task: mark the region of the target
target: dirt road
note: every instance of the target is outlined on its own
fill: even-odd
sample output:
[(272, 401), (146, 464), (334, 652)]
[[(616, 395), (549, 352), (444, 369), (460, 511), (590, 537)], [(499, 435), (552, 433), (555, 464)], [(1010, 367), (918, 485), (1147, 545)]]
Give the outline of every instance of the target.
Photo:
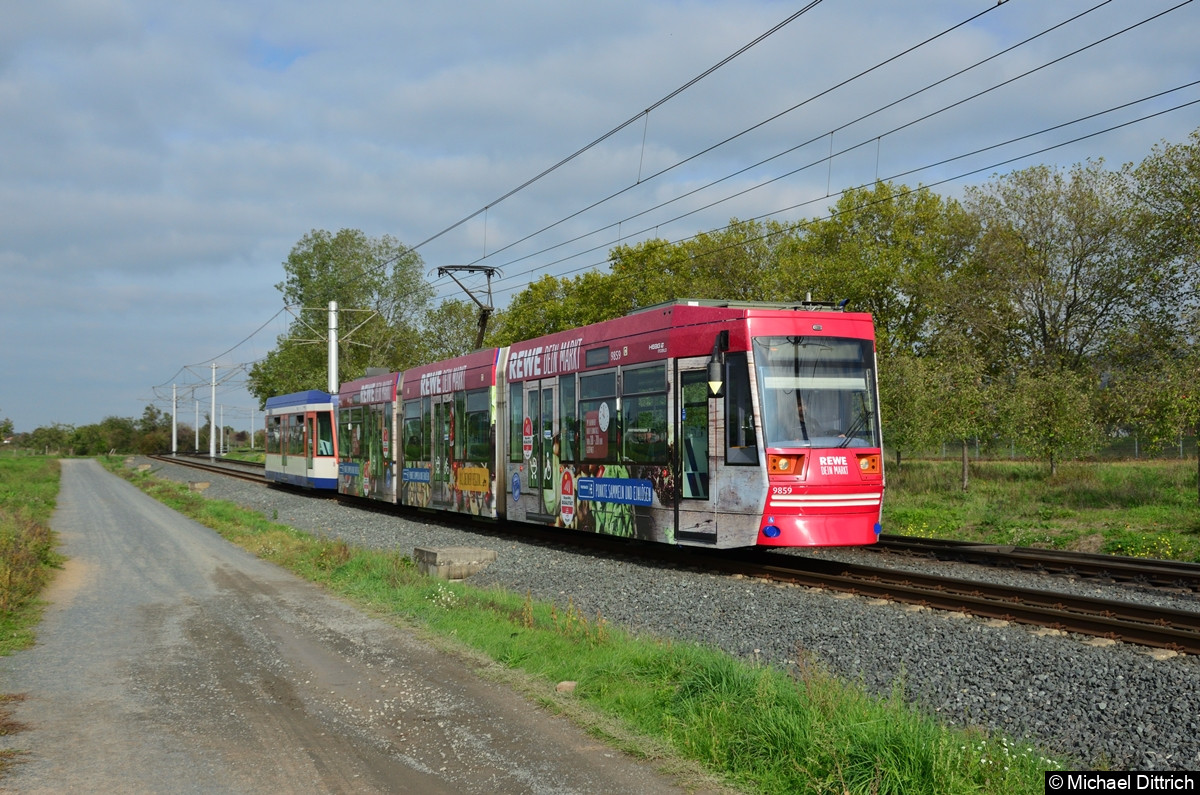
[(0, 788), (20, 792), (302, 792), (541, 793), (679, 792), (672, 780), (592, 739), (564, 718), (551, 716), (511, 691), (473, 675), (459, 658), (439, 653), (408, 634), (351, 608), (310, 585), (233, 547), (210, 531), (158, 504), (92, 461), (65, 461), (58, 507), (52, 522), (71, 561), (53, 586), (36, 648), (0, 660), (0, 692), (27, 694), (14, 716), (32, 728), (2, 742), (30, 752)]

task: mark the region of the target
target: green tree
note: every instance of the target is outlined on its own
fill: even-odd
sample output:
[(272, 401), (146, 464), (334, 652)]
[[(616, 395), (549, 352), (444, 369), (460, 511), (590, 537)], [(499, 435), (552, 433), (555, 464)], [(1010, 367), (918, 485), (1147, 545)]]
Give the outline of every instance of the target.
[[(1111, 427), (1129, 429), (1153, 446), (1172, 442), (1182, 434), (1194, 434), (1200, 439), (1200, 393), (1197, 377), (1200, 372), (1200, 312), (1193, 311), (1183, 318), (1175, 332), (1164, 339), (1159, 333), (1160, 329), (1147, 323), (1140, 333), (1132, 334), (1117, 359), (1120, 364), (1108, 373), (1106, 387), (1101, 394), (1102, 414)], [(1197, 453), (1197, 497), (1200, 502), (1200, 451)]]
[(142, 416), (138, 421), (136, 425), (137, 431), (141, 434), (151, 434), (157, 431), (164, 430), (170, 430), (172, 419), (170, 415), (154, 406), (153, 404), (148, 404), (145, 408)]
[(1198, 441), (1197, 458), (1197, 499), (1200, 504), (1200, 387), (1196, 376), (1200, 371), (1200, 346), (1193, 336), (1193, 341), (1186, 351), (1172, 361), (1165, 370), (1166, 391), (1176, 396), (1176, 408), (1181, 433), (1190, 431)]
[(99, 424), (91, 424), (75, 428), (70, 439), (71, 450), (74, 454), (83, 455), (100, 455), (108, 452), (107, 440), (104, 433)]
[[(422, 361), (431, 362), (458, 356), (469, 352), (473, 349), (478, 329), (479, 309), (474, 303), (456, 299), (448, 299), (425, 312), (422, 322)], [(489, 323), (489, 329), (494, 324)]]
[(1167, 314), (1167, 319), (1185, 318), (1196, 309), (1200, 292), (1200, 160), (1200, 128), (1192, 133), (1188, 143), (1156, 146), (1137, 168), (1128, 169), (1133, 194), (1138, 203), (1136, 250), (1147, 264), (1154, 294), (1163, 296), (1156, 309)]
[(323, 230), (313, 230), (295, 245), (284, 265), (286, 279), (278, 285), (286, 305), (293, 308), (295, 318), (287, 335), (280, 337), (276, 349), (251, 368), (248, 388), (263, 404), (268, 396), (327, 387), (327, 316), (329, 301), (339, 302), (339, 381), (361, 376), (369, 366), (398, 370), (420, 363), (422, 351), (421, 325), (434, 291), (425, 280), (420, 256), (389, 236), (370, 238), (358, 230), (343, 229), (335, 235)]
[(793, 234), (790, 227), (774, 222), (742, 221), (734, 218), (723, 228), (699, 234), (676, 245), (656, 238), (633, 246), (620, 245), (610, 252), (610, 268), (615, 282), (612, 287), (614, 298), (627, 312), (673, 300), (689, 298), (736, 301), (769, 301), (778, 280), (777, 273), (780, 243)]
[(145, 408), (142, 416), (136, 423), (136, 451), (145, 454), (154, 454), (169, 450), (171, 439), (172, 416), (149, 403)]
[(14, 432), (14, 426), (12, 420), (6, 417), (0, 418), (0, 439), (7, 439), (13, 436)]
[(720, 293), (702, 294), (698, 285), (693, 286), (697, 268), (692, 254), (683, 243), (671, 243), (665, 239), (655, 238), (631, 245), (627, 244), (618, 245), (611, 250), (608, 257), (611, 277), (607, 279), (606, 292), (597, 298), (607, 303), (610, 308), (605, 312), (613, 317), (621, 316), (637, 309), (663, 303), (678, 297), (681, 287), (688, 298), (721, 298)]
[(1062, 368), (1040, 372), (1020, 371), (1006, 388), (1009, 394), (1007, 424), (1012, 430), (1017, 441), (1037, 458), (1049, 462), (1051, 476), (1057, 475), (1059, 463), (1063, 460), (1093, 451), (1102, 435), (1095, 403), (1096, 385), (1091, 375)]
[(72, 425), (57, 423), (51, 426), (40, 426), (26, 436), (26, 446), (35, 451), (47, 454), (55, 454), (67, 452), (75, 429)]
[(777, 301), (772, 292), (778, 282), (779, 248), (791, 233), (788, 227), (775, 223), (744, 222), (734, 219), (723, 229), (699, 234), (689, 240), (674, 244), (658, 238), (631, 245), (619, 245), (610, 250), (608, 274), (592, 271), (571, 278), (546, 275), (515, 296), (498, 325), (495, 340), (503, 344), (619, 317), (646, 307), (684, 298), (738, 301)]
[(902, 351), (888, 359), (886, 370), (879, 375), (881, 414), (884, 423), (883, 432), (886, 445), (894, 451), (897, 468), (901, 467), (903, 451), (912, 452), (928, 449), (941, 442), (944, 438), (939, 429), (929, 419), (937, 408), (935, 397), (936, 374), (930, 359)]
[(1068, 173), (1041, 165), (1014, 172), (968, 192), (968, 205), (983, 227), (975, 264), (989, 275), (985, 285), (1005, 285), (1001, 300), (981, 307), (1000, 313), (990, 324), (1005, 334), (1005, 352), (1013, 353), (1026, 368), (1084, 370), (1132, 320), (1161, 298), (1150, 289), (1155, 283), (1153, 266), (1132, 254), (1134, 215), (1122, 175), (1105, 170), (1100, 162), (1074, 166)]
[[(1160, 297), (1126, 338), (1114, 360), (1112, 389), (1105, 391), (1116, 400), (1109, 400), (1134, 417), (1134, 425), (1158, 443), (1176, 434), (1190, 431), (1200, 437), (1200, 391), (1196, 387), (1200, 364), (1200, 129), (1196, 129), (1185, 144), (1160, 144), (1135, 168), (1129, 169), (1132, 191), (1138, 202), (1136, 249), (1154, 275), (1153, 292)], [(1200, 500), (1200, 449), (1197, 460), (1197, 487)]]
[(982, 233), (970, 264), (953, 280), (947, 314), (970, 338), (987, 363), (988, 374), (1006, 389), (1007, 426), (1014, 437), (1056, 472), (1061, 459), (1093, 449), (1099, 437), (1097, 374), (1112, 367), (1112, 353), (1136, 326), (1163, 315), (1160, 308), (1170, 301), (1174, 288), (1158, 278), (1158, 265), (1138, 252), (1139, 214), (1127, 171), (1111, 172), (1098, 161), (1063, 170), (1038, 165), (997, 178), (984, 186), (968, 190), (967, 207), (978, 219)]
[(572, 278), (544, 276), (513, 297), (508, 308), (497, 318), (496, 329), (491, 338), (493, 344), (505, 345), (571, 328), (598, 322), (627, 314), (631, 309), (617, 290), (619, 282), (613, 275), (590, 271)]
[(783, 300), (800, 300), (810, 293), (815, 300), (839, 302), (846, 299), (849, 309), (871, 312), (875, 320), (882, 371), (892, 352), (906, 351), (919, 352), (928, 344), (932, 322), (940, 313), (944, 299), (943, 286), (963, 265), (973, 249), (979, 229), (976, 222), (957, 202), (944, 199), (923, 186), (915, 189), (880, 181), (872, 187), (848, 190), (841, 196), (827, 218), (802, 224), (799, 236), (781, 238), (776, 293)]
[(931, 391), (932, 409), (927, 416), (931, 426), (939, 431), (943, 439), (954, 439), (959, 443), (961, 456), (960, 479), (961, 488), (965, 493), (969, 486), (969, 445), (971, 440), (988, 436), (996, 418), (981, 360), (968, 349), (961, 348), (930, 359), (934, 375)]
[(130, 453), (138, 450), (140, 435), (133, 419), (109, 416), (97, 424), (76, 428), (72, 436), (71, 445), (75, 453), (81, 455), (99, 455), (111, 452)]

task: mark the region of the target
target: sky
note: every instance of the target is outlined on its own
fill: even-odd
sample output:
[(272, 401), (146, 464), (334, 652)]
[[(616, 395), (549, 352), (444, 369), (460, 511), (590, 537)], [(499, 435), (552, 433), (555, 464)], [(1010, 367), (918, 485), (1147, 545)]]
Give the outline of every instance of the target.
[(288, 0), (43, 0), (6, 4), (0, 29), (0, 412), (21, 432), (59, 423), (77, 426), (142, 414), (148, 403), (170, 413), (173, 388), (181, 423), (207, 414), (215, 363), (218, 419), (239, 430), (262, 422), (245, 384), (248, 366), (273, 349), (291, 321), (278, 288), (289, 252), (311, 230), (357, 229), (417, 247), (439, 298), (462, 298), (461, 289), (435, 271), (446, 264), (498, 267), (492, 286), (498, 308), (533, 280), (603, 269), (610, 248), (654, 237), (678, 241), (738, 218), (787, 221), (823, 217), (842, 190), (884, 179), (956, 197), (1012, 170), (1042, 164), (1063, 168), (1101, 158), (1110, 168), (1145, 159), (1161, 143), (1184, 143), (1199, 124), (1200, 65), (1200, 3), (1180, 0), (821, 0), (605, 0), (588, 4), (545, 0), (440, 3)]

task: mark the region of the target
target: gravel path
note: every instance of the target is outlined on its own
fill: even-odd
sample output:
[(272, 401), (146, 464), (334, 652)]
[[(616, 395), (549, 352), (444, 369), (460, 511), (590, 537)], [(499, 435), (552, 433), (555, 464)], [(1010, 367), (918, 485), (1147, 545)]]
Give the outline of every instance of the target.
[[(331, 498), (310, 497), (214, 476), (208, 496), (240, 503), (288, 525), (366, 547), (397, 549), (410, 555), (415, 546), (477, 545), (498, 550), (498, 560), (469, 582), (482, 586), (494, 584), (564, 604), (570, 600), (587, 615), (598, 614), (637, 631), (706, 642), (745, 658), (790, 665), (800, 656), (814, 658), (835, 673), (880, 694), (890, 693), (898, 681), (907, 695), (949, 723), (989, 727), (1091, 765), (1144, 770), (1200, 770), (1200, 658), (1166, 655), (1148, 649), (883, 602), (712, 574), (667, 569), (632, 558), (613, 558), (520, 542), (489, 531), (474, 532), (352, 507)], [(818, 550), (809, 552), (878, 565), (906, 566), (1035, 587), (1069, 590), (1110, 598), (1130, 598), (1200, 611), (1200, 600), (1058, 577), (953, 564), (898, 560), (855, 550)], [(195, 472), (165, 464), (158, 474), (181, 480), (198, 480)]]

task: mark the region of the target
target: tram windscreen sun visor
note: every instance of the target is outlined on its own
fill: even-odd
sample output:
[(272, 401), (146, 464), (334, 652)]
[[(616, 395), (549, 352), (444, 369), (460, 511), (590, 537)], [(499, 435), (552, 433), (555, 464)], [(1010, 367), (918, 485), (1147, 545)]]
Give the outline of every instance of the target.
[(808, 336), (795, 337), (756, 337), (753, 341), (764, 437), (767, 447), (796, 448), (879, 447), (879, 436), (874, 375), (874, 351), (870, 340)]

